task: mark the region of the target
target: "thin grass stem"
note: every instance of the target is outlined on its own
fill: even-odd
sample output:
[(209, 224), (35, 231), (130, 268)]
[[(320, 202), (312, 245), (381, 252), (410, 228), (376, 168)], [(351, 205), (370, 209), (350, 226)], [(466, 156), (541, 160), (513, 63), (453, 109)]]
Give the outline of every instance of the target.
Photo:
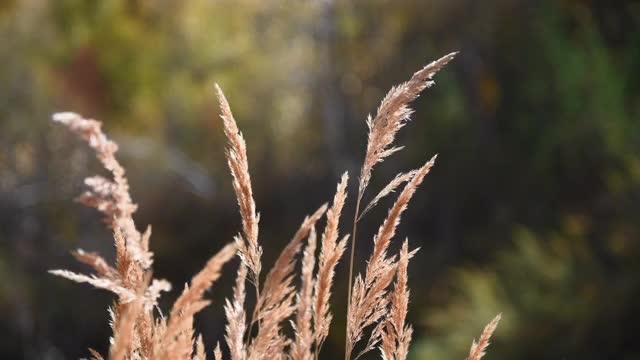
[(351, 351), (349, 344), (349, 339), (348, 324), (350, 316), (351, 306), (352, 291), (353, 275), (354, 259), (356, 239), (357, 233), (357, 228), (359, 213), (360, 204), (362, 196), (362, 194), (360, 190), (357, 199), (356, 206), (353, 223), (352, 240), (350, 250), (349, 272), (348, 283), (348, 292), (347, 311), (345, 331), (345, 360), (349, 360)]

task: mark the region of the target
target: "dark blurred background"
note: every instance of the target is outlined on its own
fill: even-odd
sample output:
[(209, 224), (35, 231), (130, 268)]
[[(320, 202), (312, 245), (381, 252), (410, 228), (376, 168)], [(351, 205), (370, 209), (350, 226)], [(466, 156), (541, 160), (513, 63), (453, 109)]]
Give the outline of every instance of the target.
[[(504, 316), (486, 359), (639, 359), (640, 295), (640, 6), (639, 1), (537, 0), (320, 1), (142, 0), (85, 1), (5, 0), (0, 2), (0, 357), (4, 359), (63, 359), (87, 356), (89, 346), (105, 353), (110, 332), (106, 309), (114, 299), (108, 293), (46, 274), (52, 267), (86, 271), (68, 252), (76, 248), (99, 251), (113, 260), (112, 240), (98, 213), (71, 201), (81, 191), (83, 177), (102, 171), (89, 148), (49, 120), (53, 111), (73, 111), (102, 120), (108, 133), (121, 145), (120, 158), (127, 168), (135, 200), (141, 205), (136, 217), (139, 227), (153, 224), (152, 248), (156, 253), (155, 276), (169, 279), (178, 290), (241, 226), (223, 154), (224, 141), (212, 84), (217, 81), (224, 89), (247, 140), (256, 201), (262, 217), (260, 234), (267, 268), (305, 215), (332, 197), (340, 173), (349, 169), (354, 183), (364, 151), (367, 113), (373, 113), (387, 90), (430, 61), (457, 49), (462, 53), (436, 77), (437, 84), (414, 103), (417, 112), (398, 140), (408, 147), (378, 168), (370, 190), (378, 189), (396, 173), (417, 167), (436, 152), (440, 159), (405, 215), (397, 239), (408, 236), (413, 247), (423, 248), (410, 265), (411, 306), (409, 316), (416, 329), (412, 349), (413, 359), (462, 359), (485, 324), (500, 311)], [(199, 316), (198, 323), (210, 350), (223, 335), (222, 299), (230, 295), (236, 266), (231, 265), (209, 296), (216, 302)], [(336, 319), (322, 357), (342, 356), (347, 266), (339, 266), (333, 306)], [(374, 232), (386, 213), (387, 200), (362, 222), (356, 258), (361, 270)], [(162, 302), (165, 311), (176, 295), (176, 289)], [(344, 220), (348, 222), (355, 206), (349, 201)]]

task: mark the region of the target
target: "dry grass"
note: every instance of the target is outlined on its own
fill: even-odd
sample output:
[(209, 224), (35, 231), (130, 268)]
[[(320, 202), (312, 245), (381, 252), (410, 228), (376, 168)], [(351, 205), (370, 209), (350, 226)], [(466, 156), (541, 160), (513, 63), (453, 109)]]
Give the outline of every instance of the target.
[(470, 349), (468, 360), (480, 360), (485, 354), (486, 348), (488, 347), (490, 338), (496, 329), (498, 324), (501, 319), (501, 314), (498, 314), (484, 329), (477, 343), (475, 340), (474, 340)]
[[(91, 177), (84, 180), (89, 190), (78, 199), (83, 204), (94, 207), (104, 214), (106, 223), (113, 232), (117, 260), (112, 266), (98, 254), (79, 250), (73, 253), (77, 260), (92, 267), (96, 274), (84, 275), (62, 270), (52, 270), (53, 274), (108, 290), (117, 295), (117, 301), (110, 311), (113, 334), (109, 351), (109, 359), (207, 359), (202, 336), (196, 336), (193, 324), (194, 315), (211, 303), (203, 295), (220, 277), (223, 266), (237, 254), (241, 260), (232, 296), (224, 306), (226, 317), (225, 336), (226, 350), (218, 344), (212, 352), (214, 359), (223, 359), (223, 350), (229, 359), (317, 359), (330, 330), (332, 315), (330, 307), (331, 292), (336, 266), (345, 252), (349, 236), (340, 234), (340, 219), (347, 197), (348, 174), (342, 176), (330, 207), (322, 205), (311, 215), (306, 217), (267, 275), (262, 278), (262, 249), (258, 240), (259, 220), (253, 195), (245, 141), (237, 126), (228, 102), (220, 88), (216, 85), (227, 143), (226, 155), (242, 219), (242, 229), (233, 242), (223, 247), (186, 286), (166, 317), (154, 313), (160, 293), (172, 289), (168, 281), (152, 278), (153, 253), (149, 250), (150, 228), (140, 233), (132, 217), (137, 207), (132, 201), (125, 172), (116, 158), (117, 145), (105, 136), (98, 121), (86, 119), (74, 113), (57, 113), (52, 119), (63, 124), (92, 147), (111, 178)], [(369, 131), (367, 148), (359, 180), (352, 234), (345, 358), (350, 359), (359, 342), (366, 338), (359, 355), (379, 347), (383, 359), (407, 359), (413, 328), (406, 323), (409, 301), (407, 265), (417, 250), (410, 250), (406, 239), (399, 254), (388, 254), (401, 217), (413, 195), (435, 163), (435, 156), (418, 169), (398, 175), (372, 199), (361, 213), (360, 206), (375, 165), (402, 148), (394, 145), (395, 135), (407, 122), (412, 112), (408, 104), (433, 83), (432, 76), (454, 57), (452, 53), (428, 65), (414, 74), (409, 81), (391, 89), (382, 102), (375, 117), (367, 120)], [(358, 222), (379, 200), (406, 183), (373, 239), (373, 249), (363, 274), (356, 276), (352, 287), (353, 269), (353, 254)], [(479, 340), (472, 345), (469, 360), (480, 360), (499, 321), (499, 316), (486, 327)], [(250, 311), (246, 310), (247, 280), (252, 284), (256, 295), (256, 306)], [(326, 222), (319, 242), (315, 226), (326, 214)], [(299, 287), (296, 287), (296, 264), (301, 261)], [(102, 355), (90, 349), (92, 359), (103, 359)], [(290, 321), (294, 329), (292, 337), (286, 329)]]

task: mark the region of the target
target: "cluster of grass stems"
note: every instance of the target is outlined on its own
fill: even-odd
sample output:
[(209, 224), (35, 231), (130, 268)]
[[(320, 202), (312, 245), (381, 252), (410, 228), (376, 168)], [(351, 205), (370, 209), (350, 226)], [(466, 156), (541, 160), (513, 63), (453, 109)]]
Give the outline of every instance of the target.
[[(262, 249), (259, 239), (259, 218), (254, 200), (245, 140), (237, 126), (228, 102), (220, 88), (216, 85), (224, 131), (228, 142), (226, 155), (242, 221), (242, 228), (234, 240), (214, 255), (184, 289), (166, 316), (156, 309), (159, 296), (172, 288), (168, 281), (152, 277), (153, 254), (149, 247), (151, 227), (140, 233), (132, 217), (137, 208), (131, 197), (125, 172), (115, 156), (119, 147), (102, 132), (100, 122), (71, 113), (55, 113), (53, 119), (87, 142), (111, 177), (94, 176), (84, 179), (88, 190), (79, 197), (79, 201), (100, 211), (113, 234), (116, 253), (116, 264), (110, 264), (97, 253), (76, 250), (73, 254), (79, 261), (92, 267), (95, 274), (85, 275), (63, 270), (51, 270), (53, 274), (108, 290), (116, 294), (117, 299), (109, 310), (112, 330), (108, 359), (206, 359), (207, 352), (201, 336), (196, 336), (193, 326), (194, 315), (210, 304), (203, 295), (220, 276), (223, 265), (236, 256), (241, 259), (232, 296), (223, 304), (226, 317), (224, 350), (218, 342), (212, 352), (214, 359), (228, 358), (233, 360), (258, 359), (318, 359), (332, 321), (330, 302), (336, 266), (348, 247), (349, 235), (340, 235), (340, 219), (347, 197), (348, 173), (341, 177), (331, 204), (324, 204), (305, 219), (265, 276), (262, 271)], [(410, 250), (408, 240), (403, 241), (399, 254), (390, 254), (388, 250), (401, 217), (413, 195), (434, 164), (435, 156), (419, 168), (398, 175), (361, 208), (375, 165), (403, 148), (394, 145), (395, 135), (408, 121), (412, 113), (408, 104), (433, 83), (432, 76), (456, 56), (452, 53), (429, 64), (414, 74), (410, 80), (391, 89), (381, 103), (375, 117), (368, 116), (368, 142), (359, 178), (350, 248), (348, 303), (346, 324), (345, 359), (354, 359), (377, 348), (383, 359), (407, 359), (413, 328), (406, 323), (409, 299), (407, 266), (418, 249)], [(358, 223), (382, 198), (391, 194), (404, 185), (372, 241), (373, 247), (364, 272), (354, 277), (354, 253)], [(482, 357), (500, 318), (499, 314), (483, 331), (478, 341), (472, 343), (468, 360), (478, 360)], [(246, 309), (247, 284), (255, 290), (255, 307)], [(322, 233), (318, 235), (316, 225), (323, 216), (327, 219)], [(90, 348), (91, 359), (104, 359), (102, 355)], [(295, 266), (299, 260), (301, 264), (298, 275)], [(294, 331), (286, 331), (289, 323)]]

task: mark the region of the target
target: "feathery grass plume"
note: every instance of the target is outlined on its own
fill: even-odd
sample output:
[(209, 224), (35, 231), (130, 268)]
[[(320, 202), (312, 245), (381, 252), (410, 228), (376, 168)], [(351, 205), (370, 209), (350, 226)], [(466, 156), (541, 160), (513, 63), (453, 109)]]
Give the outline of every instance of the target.
[(295, 340), (290, 351), (291, 359), (298, 360), (311, 359), (311, 350), (313, 342), (313, 333), (312, 324), (313, 314), (312, 310), (313, 306), (314, 273), (315, 263), (315, 254), (317, 238), (315, 228), (316, 227), (312, 227), (308, 237), (308, 243), (303, 254), (301, 274), (301, 288), (298, 293), (296, 299), (296, 315), (294, 327), (295, 333)]
[(302, 224), (292, 239), (279, 256), (274, 265), (266, 277), (263, 288), (257, 301), (252, 322), (259, 323), (258, 332), (249, 347), (249, 359), (259, 359), (283, 353), (285, 347), (289, 345), (290, 340), (280, 333), (281, 328), (280, 324), (292, 315), (295, 310), (293, 299), (295, 295), (295, 288), (293, 284), (295, 257), (300, 250), (302, 240), (307, 236), (316, 223), (326, 211), (328, 205), (324, 204), (311, 216), (305, 218)]
[(90, 352), (91, 356), (91, 360), (104, 360), (104, 359), (101, 354), (99, 354), (96, 350), (89, 348), (88, 351)]
[[(350, 253), (348, 283), (348, 294), (347, 319), (351, 318), (351, 308), (353, 275), (355, 248), (357, 237), (357, 224), (360, 219), (360, 205), (366, 189), (369, 183), (374, 166), (402, 148), (393, 146), (396, 134), (408, 121), (413, 111), (409, 107), (409, 103), (415, 99), (423, 90), (433, 84), (432, 77), (458, 54), (454, 52), (434, 61), (415, 73), (410, 80), (392, 88), (382, 101), (377, 111), (375, 118), (367, 117), (368, 135), (367, 147), (360, 176), (353, 223), (352, 238)], [(385, 196), (401, 183), (402, 175), (400, 179), (396, 178), (375, 198), (365, 210), (370, 210), (380, 198)], [(345, 336), (345, 359), (350, 357), (349, 331)]]
[(99, 277), (95, 275), (89, 276), (72, 272), (67, 270), (49, 270), (48, 272), (54, 275), (62, 277), (80, 283), (87, 283), (97, 288), (108, 290), (119, 296), (120, 301), (123, 303), (128, 303), (134, 300), (136, 296), (134, 292), (129, 289), (124, 287), (117, 282), (108, 278)]
[[(168, 328), (164, 320), (154, 321), (152, 312), (162, 291), (170, 291), (170, 284), (165, 280), (152, 279), (150, 275), (153, 255), (149, 250), (150, 226), (143, 234), (138, 231), (132, 217), (137, 208), (131, 198), (124, 169), (115, 157), (118, 147), (102, 131), (100, 122), (83, 118), (75, 113), (58, 113), (53, 115), (53, 120), (63, 124), (85, 141), (95, 150), (97, 157), (112, 176), (112, 180), (97, 175), (84, 180), (89, 189), (78, 199), (81, 203), (94, 207), (105, 215), (105, 222), (112, 228), (116, 250), (116, 263), (113, 267), (97, 254), (78, 250), (74, 254), (77, 260), (91, 266), (98, 275), (83, 275), (63, 270), (54, 270), (50, 273), (79, 282), (87, 282), (96, 287), (107, 289), (117, 294), (119, 299), (110, 310), (113, 333), (110, 351), (110, 359), (151, 359), (172, 358), (175, 353), (185, 352), (191, 355), (192, 344), (190, 331), (188, 339), (180, 329), (191, 329), (192, 315), (208, 303), (194, 300), (218, 276), (215, 264), (210, 263), (208, 268), (195, 277), (191, 291), (186, 292), (187, 297), (176, 305), (181, 309), (180, 320), (174, 320), (178, 316), (172, 316)], [(179, 336), (174, 336), (168, 347), (161, 335), (175, 335), (176, 330)], [(236, 251), (231, 245), (226, 252), (230, 259)], [(176, 339), (183, 341), (176, 351)], [(162, 353), (166, 347), (170, 349), (168, 353)], [(97, 357), (93, 351), (93, 358)]]
[[(129, 193), (129, 188), (124, 169), (114, 155), (119, 147), (102, 132), (101, 123), (95, 120), (86, 119), (75, 113), (57, 113), (53, 115), (53, 121), (63, 124), (81, 139), (85, 140), (94, 151), (105, 169), (111, 173), (112, 180), (98, 176), (85, 179), (85, 184), (90, 188), (79, 199), (83, 204), (94, 207), (105, 215), (105, 221), (113, 229), (116, 249), (116, 268), (111, 267), (99, 256), (81, 251), (75, 253), (76, 258), (94, 268), (98, 275), (88, 276), (76, 274), (66, 271), (52, 271), (52, 273), (76, 281), (89, 283), (97, 287), (108, 289), (118, 294), (121, 302), (114, 306), (113, 317), (116, 324), (121, 313), (140, 291), (144, 294), (147, 285), (145, 275), (152, 264), (152, 254), (148, 249), (148, 232), (143, 235), (137, 230), (132, 216), (138, 207), (133, 202)], [(141, 323), (135, 334), (130, 334), (135, 343), (147, 343), (151, 339), (140, 339), (139, 336), (151, 333), (142, 328), (146, 323)]]
[(379, 264), (386, 259), (386, 253), (391, 240), (395, 234), (396, 229), (400, 221), (401, 215), (406, 209), (413, 195), (433, 166), (438, 155), (435, 155), (419, 169), (415, 170), (415, 174), (405, 187), (396, 200), (374, 238), (374, 248), (368, 263), (366, 273), (366, 284), (371, 284), (379, 274)]
[[(227, 262), (235, 255), (236, 249), (235, 244), (227, 244), (215, 255), (210, 259), (202, 270), (192, 278), (191, 286), (186, 288), (180, 296), (175, 302), (170, 313), (170, 318), (175, 317), (179, 317), (186, 312), (189, 306), (193, 303), (202, 299), (204, 292), (220, 277), (222, 266)], [(168, 323), (171, 324), (171, 318)]]
[(387, 250), (390, 242), (394, 235), (401, 216), (416, 190), (433, 165), (436, 157), (435, 156), (416, 171), (414, 176), (403, 189), (374, 238), (374, 248), (367, 265), (364, 278), (360, 274), (356, 278), (352, 291), (352, 297), (349, 303), (347, 326), (347, 359), (355, 345), (362, 337), (365, 328), (373, 324), (378, 323), (371, 336), (365, 351), (372, 349), (380, 339), (382, 328), (379, 321), (385, 313), (389, 300), (387, 296), (386, 289), (395, 275), (396, 265), (395, 257), (387, 257)]
[(501, 319), (501, 314), (498, 314), (484, 329), (477, 343), (476, 343), (475, 339), (472, 343), (468, 360), (480, 360), (485, 354), (486, 348), (488, 347), (490, 338), (496, 329), (498, 324)]
[(415, 175), (415, 170), (405, 173), (401, 173), (396, 175), (396, 177), (385, 186), (370, 202), (361, 213), (357, 220), (359, 220), (369, 211), (376, 206), (381, 199), (394, 192), (396, 188), (402, 184), (411, 180)]
[(454, 52), (434, 61), (415, 73), (409, 81), (392, 88), (381, 102), (374, 119), (369, 116), (367, 123), (369, 130), (366, 154), (361, 172), (358, 196), (361, 198), (370, 180), (373, 167), (387, 157), (402, 149), (402, 147), (391, 147), (397, 133), (406, 123), (413, 111), (407, 105), (412, 101), (426, 88), (433, 84), (432, 77), (458, 54)]
[[(242, 220), (242, 230), (233, 243), (223, 247), (190, 282), (173, 305), (168, 317), (153, 315), (160, 295), (172, 287), (167, 281), (152, 278), (153, 253), (149, 250), (150, 227), (143, 233), (138, 231), (132, 217), (137, 207), (132, 201), (124, 170), (115, 157), (117, 145), (102, 133), (100, 122), (83, 118), (73, 113), (54, 114), (54, 121), (64, 124), (93, 148), (102, 164), (111, 174), (111, 178), (96, 176), (84, 179), (88, 190), (77, 200), (102, 212), (113, 234), (116, 253), (116, 262), (110, 265), (100, 254), (79, 250), (73, 253), (76, 259), (92, 268), (96, 275), (83, 275), (64, 270), (51, 270), (52, 274), (108, 290), (119, 296), (110, 310), (112, 334), (108, 358), (128, 360), (207, 360), (203, 336), (195, 336), (194, 315), (211, 303), (203, 298), (204, 293), (220, 276), (223, 265), (237, 254), (241, 260), (231, 299), (226, 300), (224, 309), (227, 320), (224, 337), (232, 360), (293, 359), (316, 359), (328, 334), (332, 317), (329, 300), (336, 266), (347, 247), (348, 234), (340, 239), (339, 222), (347, 195), (347, 172), (341, 177), (329, 211), (326, 204), (305, 219), (264, 278), (264, 283), (260, 283), (262, 249), (258, 242), (258, 217), (253, 197), (245, 143), (221, 89), (216, 85), (228, 147), (225, 151)], [(392, 145), (397, 131), (404, 126), (412, 111), (407, 105), (431, 84), (433, 75), (454, 57), (452, 53), (428, 65), (414, 74), (411, 80), (391, 89), (380, 105), (376, 117), (367, 121), (369, 128), (367, 151), (360, 175), (354, 220), (349, 271), (349, 290), (345, 353), (345, 360), (350, 358), (356, 344), (370, 331), (366, 344), (358, 357), (378, 346), (384, 359), (404, 360), (407, 356), (413, 330), (406, 322), (409, 297), (407, 268), (409, 261), (417, 250), (409, 251), (408, 240), (404, 242), (399, 255), (388, 255), (389, 246), (403, 213), (416, 190), (433, 165), (435, 156), (420, 168), (397, 176), (382, 189), (360, 213), (360, 204), (375, 165), (401, 148)], [(405, 184), (373, 239), (373, 249), (364, 272), (353, 279), (353, 252), (358, 221), (383, 198), (403, 184)], [(484, 330), (479, 341), (472, 344), (468, 360), (480, 360), (500, 318), (499, 314)], [(255, 285), (256, 303), (249, 322), (245, 307), (247, 279)], [(320, 251), (316, 258), (317, 237), (314, 226), (326, 212), (327, 220), (320, 242)], [(296, 263), (305, 238), (308, 242), (301, 256), (300, 286), (296, 289)], [(293, 324), (294, 338), (289, 337), (283, 326), (288, 319)], [(219, 342), (213, 352), (215, 360), (223, 359)], [(104, 359), (99, 353), (90, 349), (92, 359)]]
[(262, 320), (264, 313), (284, 300), (287, 295), (295, 290), (292, 286), (293, 274), (295, 263), (295, 257), (300, 250), (301, 242), (309, 233), (315, 224), (322, 216), (326, 211), (328, 205), (324, 204), (310, 216), (306, 217), (295, 234), (292, 239), (280, 254), (275, 263), (266, 277), (262, 291), (256, 305), (257, 315), (253, 320), (254, 322)]
[(140, 345), (137, 341), (135, 327), (138, 319), (143, 309), (144, 302), (139, 298), (132, 302), (121, 306), (120, 309), (120, 315), (114, 325), (115, 329), (112, 344), (109, 353), (109, 359), (114, 360), (121, 360), (128, 359), (130, 354), (132, 354)]
[(250, 270), (250, 278), (259, 290), (259, 277), (261, 270), (261, 261), (262, 249), (258, 242), (258, 227), (259, 217), (256, 213), (248, 165), (245, 141), (236, 123), (227, 100), (221, 88), (216, 83), (215, 87), (220, 106), (224, 129), (228, 142), (228, 147), (225, 152), (233, 180), (233, 186), (238, 202), (242, 219), (244, 237), (238, 236), (237, 240), (240, 256)]
[[(125, 236), (127, 248), (142, 270), (149, 268), (152, 263), (152, 255), (142, 244), (142, 236), (136, 228), (132, 215), (137, 209), (137, 205), (133, 203), (129, 191), (129, 187), (124, 168), (120, 164), (115, 157), (118, 147), (116, 143), (107, 138), (101, 129), (101, 123), (95, 120), (85, 119), (76, 113), (57, 113), (53, 115), (53, 120), (65, 125), (73, 132), (88, 143), (95, 151), (98, 159), (102, 162), (104, 168), (112, 173), (113, 181), (102, 177), (94, 177), (86, 179), (85, 183), (91, 189), (80, 196), (79, 201), (89, 206), (93, 206), (105, 214), (105, 221), (115, 228), (119, 228)], [(143, 274), (139, 271), (133, 271), (130, 276), (139, 283)]]
[(347, 319), (347, 329), (348, 341), (346, 345), (348, 353), (346, 358), (350, 359), (355, 344), (361, 340), (364, 334), (365, 329), (372, 325), (377, 324), (371, 333), (366, 347), (358, 356), (358, 357), (370, 350), (379, 342), (382, 330), (382, 326), (379, 321), (383, 318), (386, 313), (389, 302), (386, 290), (391, 283), (395, 274), (397, 265), (394, 257), (386, 260), (381, 268), (381, 273), (376, 280), (368, 288), (364, 282), (362, 276), (358, 275), (354, 282), (350, 306), (352, 307)]
[(218, 342), (214, 350), (214, 359), (217, 360), (222, 360), (222, 353), (220, 347), (220, 343)]
[(163, 279), (157, 280), (159, 279), (153, 279), (151, 284), (145, 292), (145, 310), (151, 311), (156, 304), (162, 292), (166, 292), (170, 291), (172, 287), (170, 283)]
[(417, 251), (418, 249), (409, 252), (408, 247), (408, 240), (404, 241), (400, 254), (396, 274), (396, 280), (391, 296), (391, 308), (382, 327), (380, 350), (384, 359), (395, 360), (403, 360), (407, 358), (409, 346), (413, 330), (411, 326), (404, 324), (408, 310), (409, 297), (410, 293), (407, 285), (408, 281), (408, 275), (407, 270), (409, 261)]
[(346, 248), (348, 236), (344, 236), (342, 240), (338, 242), (339, 232), (339, 221), (347, 196), (346, 190), (348, 179), (348, 175), (346, 172), (342, 177), (335, 194), (332, 207), (327, 212), (327, 223), (322, 236), (320, 253), (319, 258), (319, 268), (315, 281), (313, 306), (314, 334), (317, 354), (328, 334), (332, 316), (329, 310), (329, 303), (335, 270), (336, 265), (342, 256)]
[(209, 260), (203, 269), (197, 274), (192, 279), (190, 287), (185, 287), (184, 291), (175, 302), (171, 310), (166, 329), (159, 347), (154, 350), (154, 357), (160, 359), (169, 359), (173, 358), (177, 355), (184, 355), (179, 357), (190, 356), (193, 348), (193, 316), (210, 303), (202, 300), (204, 292), (220, 277), (222, 266), (232, 258), (236, 252), (236, 248), (235, 244), (228, 244)]
[[(140, 358), (152, 358), (154, 346), (155, 326), (155, 321), (152, 309), (158, 305), (156, 304), (150, 305), (150, 300), (145, 298), (144, 308), (137, 320), (135, 330), (139, 339), (140, 339), (139, 346), (133, 354), (137, 353), (141, 354)], [(149, 273), (149, 278), (152, 276)]]
[(197, 339), (196, 345), (196, 349), (193, 357), (192, 360), (206, 360), (206, 353), (204, 343), (202, 337), (202, 335), (199, 335)]
[(245, 289), (245, 284), (247, 273), (247, 266), (241, 261), (234, 289), (233, 301), (227, 300), (224, 308), (227, 321), (225, 328), (225, 338), (230, 354), (232, 360), (244, 360), (246, 356), (246, 351), (244, 341), (244, 336), (246, 329), (246, 313), (244, 306), (246, 294)]
[(109, 265), (105, 259), (95, 252), (86, 252), (82, 249), (78, 249), (71, 254), (80, 262), (90, 266), (95, 270), (97, 274), (103, 277), (111, 279), (117, 279), (117, 274), (116, 270)]

